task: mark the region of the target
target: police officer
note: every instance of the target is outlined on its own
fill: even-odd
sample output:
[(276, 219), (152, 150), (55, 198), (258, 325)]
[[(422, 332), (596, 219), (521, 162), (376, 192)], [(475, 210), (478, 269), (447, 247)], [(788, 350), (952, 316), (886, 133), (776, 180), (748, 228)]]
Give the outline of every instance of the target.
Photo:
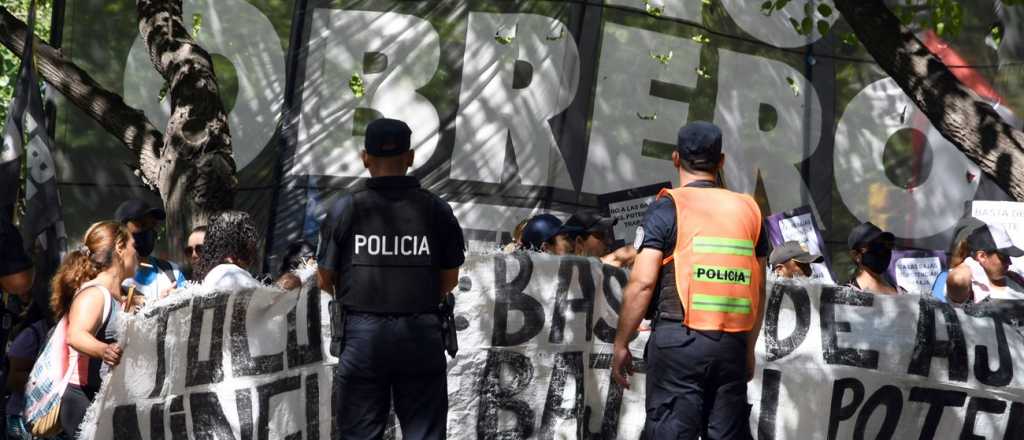
[(342, 323), (332, 317), (333, 346), (340, 346), (337, 373), (335, 422), (341, 439), (382, 438), (392, 400), (405, 439), (440, 439), (446, 436), (447, 398), (446, 367), (439, 310), (441, 299), (457, 285), (459, 268), (464, 261), (465, 247), (461, 229), (448, 204), (421, 187), (418, 178), (405, 175), (413, 163), (414, 153), (410, 148), (410, 128), (400, 120), (378, 119), (367, 125), (362, 159), (371, 176), (362, 187), (340, 198), (332, 207), (321, 231), (321, 247), (318, 257), (320, 287), (334, 295), (345, 316)]
[(676, 151), (671, 155), (682, 187), (663, 191), (648, 209), (634, 244), (639, 250), (626, 288), (615, 340), (612, 373), (618, 383), (628, 388), (633, 363), (628, 344), (651, 305), (654, 324), (647, 348), (646, 408), (645, 439), (750, 439), (745, 384), (753, 374), (753, 348), (760, 327), (764, 269), (769, 247), (763, 235), (761, 212), (752, 197), (719, 188), (716, 182), (724, 162), (720, 129), (708, 122), (694, 122), (680, 129)]

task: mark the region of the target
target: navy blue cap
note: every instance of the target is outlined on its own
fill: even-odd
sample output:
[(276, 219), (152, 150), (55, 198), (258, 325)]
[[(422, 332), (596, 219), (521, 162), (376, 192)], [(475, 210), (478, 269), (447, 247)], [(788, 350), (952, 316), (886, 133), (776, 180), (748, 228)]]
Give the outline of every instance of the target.
[(384, 118), (380, 118), (369, 123), (366, 129), (364, 146), (367, 153), (372, 156), (379, 156), (383, 157), (396, 156), (410, 150), (410, 143), (411, 129), (403, 122), (399, 120)]
[(893, 233), (883, 231), (871, 222), (864, 222), (854, 227), (851, 231), (848, 237), (848, 245), (849, 249), (854, 250), (860, 245), (869, 243), (879, 239), (889, 242), (892, 242), (896, 239)]
[(525, 249), (540, 250), (541, 245), (559, 234), (567, 231), (562, 221), (550, 214), (540, 214), (531, 218), (523, 228), (521, 241)]
[(715, 124), (703, 121), (694, 121), (684, 126), (679, 130), (676, 147), (681, 159), (688, 163), (697, 165), (716, 164), (720, 159), (722, 151), (722, 132)]
[(575, 229), (574, 232), (583, 233), (587, 233), (603, 231), (610, 231), (618, 222), (618, 218), (602, 216), (599, 212), (588, 209), (581, 209), (572, 215), (565, 223), (565, 227)]
[(146, 201), (139, 199), (129, 199), (120, 204), (115, 211), (115, 220), (120, 223), (124, 224), (131, 220), (140, 220), (150, 216), (158, 220), (162, 221), (166, 219), (166, 213), (161, 207), (151, 207)]

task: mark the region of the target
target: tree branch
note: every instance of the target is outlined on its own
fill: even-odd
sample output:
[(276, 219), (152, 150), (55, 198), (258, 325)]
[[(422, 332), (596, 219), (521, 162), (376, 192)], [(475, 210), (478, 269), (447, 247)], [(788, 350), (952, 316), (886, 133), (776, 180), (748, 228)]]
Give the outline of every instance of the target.
[[(74, 63), (64, 58), (61, 52), (37, 38), (34, 43), (34, 53), (39, 75), (70, 102), (116, 137), (137, 156), (137, 164), (143, 179), (151, 188), (155, 188), (158, 175), (160, 151), (163, 144), (163, 135), (149, 120), (142, 111), (127, 105), (121, 96), (103, 88), (93, 78)], [(27, 31), (27, 25), (9, 12), (6, 8), (0, 7), (0, 43), (20, 57), (23, 53)]]
[(835, 6), (854, 30), (855, 34), (882, 69), (893, 78), (906, 94), (928, 118), (940, 133), (976, 164), (1015, 200), (1024, 201), (1024, 159), (1024, 133), (1006, 123), (991, 105), (962, 83), (939, 58), (928, 50), (922, 43), (888, 8), (882, 0), (835, 0)]

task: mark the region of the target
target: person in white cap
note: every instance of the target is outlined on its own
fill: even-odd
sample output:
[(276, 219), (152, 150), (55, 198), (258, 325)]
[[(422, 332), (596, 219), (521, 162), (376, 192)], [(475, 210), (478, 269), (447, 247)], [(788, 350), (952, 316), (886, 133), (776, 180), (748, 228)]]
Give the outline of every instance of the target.
[(1024, 300), (1024, 282), (1019, 275), (1009, 270), (1011, 264), (1010, 257), (1024, 257), (1024, 252), (1014, 244), (1005, 230), (998, 226), (992, 224), (979, 227), (967, 237), (967, 242), (970, 248), (970, 256), (958, 266), (950, 269), (947, 281), (947, 298), (967, 298), (977, 302), (992, 300)]

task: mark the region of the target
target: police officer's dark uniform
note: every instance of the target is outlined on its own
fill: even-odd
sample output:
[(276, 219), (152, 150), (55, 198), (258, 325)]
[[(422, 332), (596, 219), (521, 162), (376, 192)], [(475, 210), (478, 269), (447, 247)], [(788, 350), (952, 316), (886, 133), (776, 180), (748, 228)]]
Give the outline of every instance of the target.
[[(757, 318), (760, 294), (754, 292), (765, 272), (756, 261), (770, 252), (757, 204), (750, 197), (718, 188), (712, 180), (697, 180), (681, 188), (664, 191), (647, 211), (635, 245), (639, 249), (650, 248), (661, 250), (664, 256), (649, 314), (655, 323), (647, 347), (646, 410), (645, 439), (750, 439), (746, 397), (746, 364), (748, 324)], [(694, 123), (680, 130), (678, 149), (682, 159), (721, 158), (721, 132), (710, 123)], [(686, 218), (678, 225), (677, 218)]]
[[(336, 423), (340, 438), (370, 439), (382, 437), (392, 397), (404, 438), (413, 439), (445, 438), (447, 410), (446, 366), (438, 308), (440, 301), (440, 274), (442, 270), (458, 268), (464, 261), (464, 242), (461, 229), (448, 204), (421, 187), (416, 177), (404, 176), (370, 177), (364, 186), (341, 198), (333, 206), (323, 226), (318, 265), (334, 272), (335, 299), (345, 308), (344, 331), (334, 330), (335, 338), (343, 334), (336, 380)], [(368, 125), (365, 144), (367, 154), (374, 156), (394, 156), (408, 151), (410, 130), (402, 121), (379, 119)]]

